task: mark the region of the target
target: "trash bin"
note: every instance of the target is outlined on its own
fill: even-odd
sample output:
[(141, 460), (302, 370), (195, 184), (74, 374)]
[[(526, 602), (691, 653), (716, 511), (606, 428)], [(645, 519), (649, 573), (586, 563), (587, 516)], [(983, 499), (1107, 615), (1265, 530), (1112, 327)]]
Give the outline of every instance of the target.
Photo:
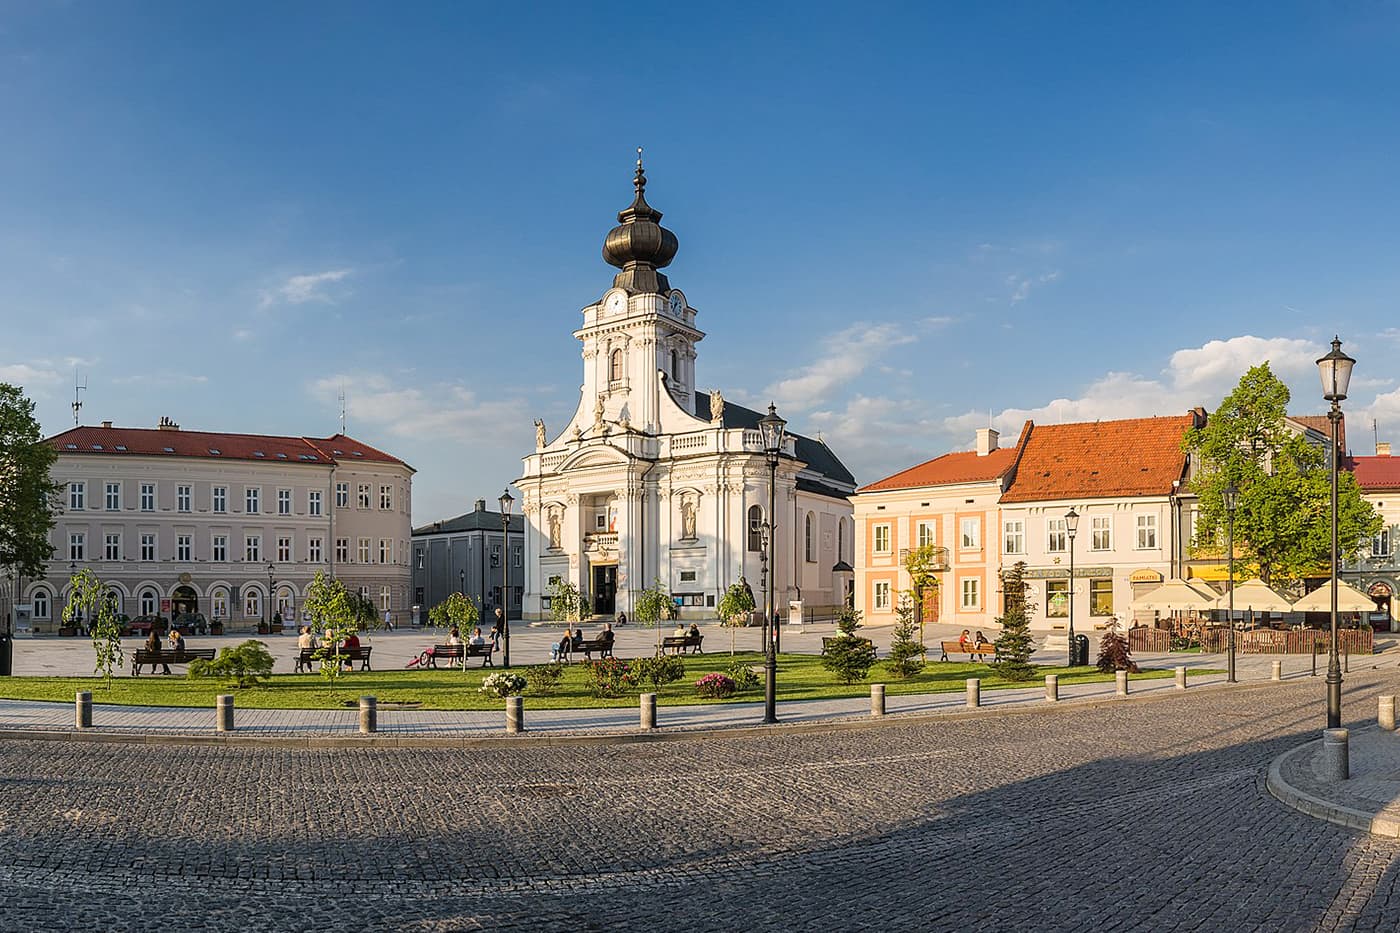
[(1089, 640), (1087, 636), (1077, 633), (1070, 641), (1070, 667), (1086, 666), (1089, 664)]

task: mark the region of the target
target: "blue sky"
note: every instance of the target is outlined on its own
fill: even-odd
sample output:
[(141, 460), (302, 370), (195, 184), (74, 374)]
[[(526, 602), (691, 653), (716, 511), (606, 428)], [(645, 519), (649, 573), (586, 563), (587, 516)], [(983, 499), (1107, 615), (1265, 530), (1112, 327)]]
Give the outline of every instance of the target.
[(1396, 378), (1400, 176), (1400, 7), (1393, 3), (1126, 4), (594, 5), (111, 2), (0, 4), (0, 377), (26, 386), (49, 432), (69, 427), (74, 368), (88, 384), (82, 420), (151, 427), (165, 414), (188, 428), (298, 434), (336, 431), (343, 383), (352, 435), (401, 455), (417, 468), (415, 522), (455, 515), (517, 476), (538, 416), (556, 429), (575, 409), (581, 364), (571, 331), (612, 280), (600, 243), (629, 197), (633, 149), (646, 146), (650, 198), (681, 242), (669, 276), (699, 310), (698, 384), (755, 405), (774, 397), (796, 430), (822, 434), (863, 483), (970, 442), (986, 420), (1013, 436), (1026, 416), (1051, 421), (1175, 413), (1198, 403), (1212, 408), (1248, 365), (1268, 357), (1295, 388), (1296, 411), (1321, 411), (1313, 362), (1336, 331), (1359, 362), (1348, 407), (1356, 452), (1368, 452), (1372, 416), (1383, 441), (1400, 435), (1400, 392)]

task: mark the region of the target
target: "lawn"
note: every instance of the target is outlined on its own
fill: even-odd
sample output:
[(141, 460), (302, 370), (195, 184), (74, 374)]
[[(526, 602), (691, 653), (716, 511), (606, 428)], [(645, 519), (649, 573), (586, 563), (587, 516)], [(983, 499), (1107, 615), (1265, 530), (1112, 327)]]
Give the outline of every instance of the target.
[[(364, 695), (375, 695), (381, 703), (419, 703), (423, 709), (456, 710), (500, 709), (501, 701), (478, 692), (485, 671), (473, 665), (466, 671), (409, 671), (355, 672), (345, 674), (332, 692), (320, 675), (276, 675), (263, 686), (235, 689), (207, 679), (194, 680), (181, 676), (114, 677), (109, 688), (97, 677), (0, 677), (0, 698), (72, 702), (76, 690), (92, 690), (94, 702), (127, 705), (187, 707), (214, 707), (216, 694), (233, 693), (240, 708), (279, 709), (334, 708)], [(1042, 667), (1032, 681), (1012, 683), (997, 676), (985, 663), (930, 662), (922, 673), (904, 680), (891, 679), (878, 662), (867, 681), (849, 685), (839, 683), (815, 655), (783, 655), (779, 657), (778, 694), (783, 701), (868, 696), (870, 682), (885, 682), (888, 696), (962, 691), (968, 677), (980, 677), (983, 689), (1037, 686), (1046, 674), (1058, 674), (1061, 685), (1111, 681), (1114, 677), (1091, 668)], [(758, 666), (763, 658), (756, 652), (741, 652), (733, 658), (728, 654), (686, 655), (684, 678), (661, 689), (657, 701), (663, 705), (761, 700), (762, 686), (738, 693), (729, 701), (704, 700), (695, 696), (693, 683), (707, 672), (724, 671), (735, 662)], [(589, 692), (583, 664), (568, 665), (564, 677), (549, 696), (526, 690), (528, 708), (592, 708), (636, 705), (637, 688), (617, 698), (596, 698)], [(1171, 677), (1172, 669), (1146, 669), (1133, 679)], [(530, 668), (517, 666), (512, 671), (530, 676)]]

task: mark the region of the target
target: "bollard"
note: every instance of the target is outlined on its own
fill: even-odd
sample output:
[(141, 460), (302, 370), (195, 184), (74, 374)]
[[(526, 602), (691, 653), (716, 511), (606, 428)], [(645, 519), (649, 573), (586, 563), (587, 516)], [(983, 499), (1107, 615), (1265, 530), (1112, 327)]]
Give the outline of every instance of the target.
[(980, 678), (968, 678), (966, 681), (966, 706), (970, 708), (976, 708), (980, 706)]
[(886, 712), (885, 703), (885, 684), (871, 684), (871, 713), (872, 717), (879, 717), (884, 716)]
[(645, 730), (651, 730), (656, 728), (656, 693), (642, 693), (640, 697), (640, 729)]
[(234, 696), (225, 694), (216, 696), (216, 731), (221, 732), (229, 732), (234, 731)]
[(1175, 670), (1175, 684), (1177, 689), (1185, 690), (1187, 687), (1187, 668), (1183, 666), (1178, 666)]
[(1378, 723), (1380, 728), (1387, 731), (1395, 731), (1396, 727), (1395, 708), (1395, 695), (1383, 695), (1378, 698)]
[(1282, 661), (1276, 660), (1271, 662), (1271, 680), (1275, 682), (1281, 682), (1282, 676)]
[(77, 691), (75, 699), (75, 726), (79, 729), (92, 728), (92, 695), (90, 691)]
[(1059, 699), (1058, 684), (1058, 675), (1049, 674), (1045, 676), (1045, 697), (1048, 702), (1057, 702)]
[(377, 701), (375, 696), (361, 696), (359, 702), (359, 732), (365, 735), (377, 732)]
[(1348, 730), (1344, 728), (1324, 729), (1322, 739), (1322, 755), (1319, 764), (1319, 775), (1323, 780), (1340, 781), (1349, 779)]
[(1117, 696), (1127, 696), (1129, 692), (1128, 687), (1128, 672), (1124, 670), (1115, 671), (1116, 678)]
[(517, 734), (524, 731), (523, 698), (518, 696), (510, 696), (505, 698), (506, 719), (506, 732), (512, 734)]

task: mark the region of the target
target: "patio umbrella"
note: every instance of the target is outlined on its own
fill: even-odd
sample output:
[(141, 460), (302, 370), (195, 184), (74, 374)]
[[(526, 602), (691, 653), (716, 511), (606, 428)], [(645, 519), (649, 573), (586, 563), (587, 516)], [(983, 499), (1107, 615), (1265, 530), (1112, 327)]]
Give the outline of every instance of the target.
[[(1255, 578), (1240, 584), (1234, 588), (1233, 603), (1236, 611), (1287, 612), (1294, 610), (1293, 604), (1285, 597), (1267, 585), (1262, 580)], [(1230, 595), (1227, 591), (1215, 600), (1215, 609), (1228, 610), (1230, 603)]]
[(1207, 595), (1182, 579), (1173, 579), (1136, 599), (1131, 604), (1132, 610), (1156, 610), (1160, 611), (1181, 610), (1210, 610), (1214, 604), (1214, 595)]
[[(1341, 581), (1337, 588), (1337, 611), (1358, 612), (1366, 612), (1375, 611), (1376, 607), (1375, 601), (1346, 582)], [(1293, 604), (1292, 611), (1299, 612), (1329, 612), (1331, 607), (1331, 589), (1329, 584), (1312, 591)]]

